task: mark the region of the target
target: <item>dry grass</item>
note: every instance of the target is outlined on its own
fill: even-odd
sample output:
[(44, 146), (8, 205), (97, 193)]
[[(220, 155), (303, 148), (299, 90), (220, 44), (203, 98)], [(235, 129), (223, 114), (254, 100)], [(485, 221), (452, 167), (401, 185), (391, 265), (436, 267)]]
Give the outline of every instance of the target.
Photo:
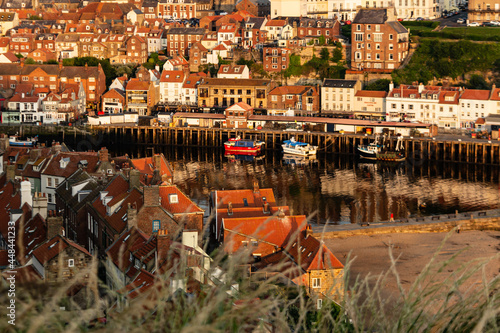
[[(362, 332), (366, 331), (387, 332), (500, 332), (500, 276), (487, 280), (484, 274), (481, 283), (471, 285), (468, 280), (475, 274), (482, 271), (489, 260), (499, 260), (499, 256), (471, 263), (462, 263), (446, 279), (437, 280), (435, 272), (444, 272), (450, 264), (456, 264), (456, 255), (445, 261), (436, 261), (436, 254), (410, 287), (402, 287), (396, 267), (397, 258), (392, 258), (392, 269), (381, 276), (359, 278), (351, 287), (346, 284), (345, 296), (341, 303), (342, 308), (333, 303), (324, 303), (322, 310), (316, 310), (316, 304), (301, 287), (287, 286), (276, 276), (265, 281), (248, 279), (245, 263), (248, 259), (249, 252), (231, 256), (215, 255), (212, 267), (219, 267), (226, 276), (210, 285), (188, 284), (192, 293), (176, 292), (170, 288), (170, 278), (160, 278), (152, 289), (126, 305), (122, 296), (100, 284), (95, 277), (85, 281), (87, 286), (83, 295), (90, 301), (77, 303), (66, 296), (70, 284), (48, 287), (36, 287), (17, 291), (16, 327), (9, 326), (5, 317), (0, 321), (0, 332), (84, 332), (88, 331), (135, 332), (192, 332), (197, 333), (220, 332)], [(398, 281), (399, 295), (391, 299), (384, 298), (382, 291), (386, 280), (395, 277)], [(104, 326), (88, 327), (92, 319), (103, 316), (106, 311), (109, 322)], [(345, 266), (344, 280), (349, 281), (350, 259)], [(185, 267), (180, 263), (171, 271), (184, 271)], [(82, 282), (83, 272), (74, 282)], [(239, 291), (232, 288), (236, 282), (239, 286)], [(108, 296), (96, 299), (97, 293)], [(59, 309), (64, 304), (66, 311)]]

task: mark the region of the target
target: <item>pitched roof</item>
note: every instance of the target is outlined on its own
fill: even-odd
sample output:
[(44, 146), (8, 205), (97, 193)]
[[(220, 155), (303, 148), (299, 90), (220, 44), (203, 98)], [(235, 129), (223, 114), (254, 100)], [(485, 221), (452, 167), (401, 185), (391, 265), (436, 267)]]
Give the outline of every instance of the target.
[(141, 269), (139, 273), (132, 282), (119, 291), (118, 292), (131, 299), (133, 299), (143, 294), (147, 291), (152, 287), (153, 287), (155, 282), (155, 278), (153, 274), (143, 269)]
[(273, 19), (275, 20), (269, 20), (266, 24), (267, 27), (281, 27), (285, 25), (286, 24), (286, 20), (279, 20)]
[(136, 250), (144, 245), (148, 240), (148, 236), (139, 229), (134, 227), (125, 232), (105, 250), (108, 257), (117, 267), (121, 271), (125, 273), (128, 269), (133, 264), (130, 260), (130, 253)]
[(160, 82), (180, 83), (184, 82), (185, 75), (183, 71), (174, 71), (176, 70), (170, 71), (164, 70), (161, 75)]
[(285, 216), (281, 218), (276, 216), (265, 216), (245, 218), (223, 218), (224, 238), (224, 249), (229, 253), (233, 253), (237, 251), (243, 246), (241, 241), (233, 241), (243, 239), (248, 241), (253, 240), (258, 241), (258, 245), (252, 252), (264, 254), (269, 246), (279, 248), (286, 247), (293, 238), (297, 237), (298, 232), (305, 231), (307, 224), (307, 220), (305, 216)]
[(160, 185), (159, 189), (160, 193), (161, 203), (164, 208), (169, 212), (173, 214), (192, 213), (201, 213), (205, 212), (190, 199), (175, 185)]
[(267, 203), (271, 206), (276, 206), (276, 201), (274, 196), (273, 189), (269, 188), (265, 188), (263, 189), (259, 189), (256, 191), (250, 189), (230, 190), (224, 190), (214, 191), (212, 194), (218, 208), (227, 208), (230, 201), (233, 208), (244, 207), (263, 207), (264, 203)]
[[(73, 174), (74, 172), (78, 170), (80, 162), (83, 160), (87, 160), (87, 169), (89, 173), (94, 173), (98, 165), (98, 159), (97, 152), (59, 152), (57, 155), (53, 156), (45, 168), (43, 169), (42, 174), (67, 178)], [(63, 158), (65, 162), (67, 162), (66, 166), (61, 167), (61, 161)]]
[(499, 101), (500, 99), (500, 88), (493, 88), (492, 91), (491, 98), (489, 99)]
[(281, 87), (277, 87), (270, 92), (269, 95), (284, 95), (288, 94), (297, 95), (301, 95), (305, 93), (311, 89), (313, 90), (313, 96), (317, 96), (319, 94), (318, 93), (315, 87), (311, 86), (279, 86)]
[(364, 90), (360, 90), (356, 92), (355, 96), (358, 97), (369, 97), (380, 98), (384, 98), (387, 96), (387, 92), (383, 91), (374, 91)]
[[(153, 176), (155, 168), (154, 161), (153, 157), (146, 157), (144, 158), (132, 159), (131, 161), (132, 165), (135, 169), (139, 170), (141, 174), (145, 174), (149, 178)], [(163, 154), (157, 154), (154, 156), (160, 156), (160, 175), (165, 175), (169, 177), (173, 177), (173, 171), (171, 166), (169, 162), (168, 162)]]
[(466, 89), (463, 93), (460, 98), (462, 99), (481, 100), (488, 100), (490, 96), (490, 90), (480, 90), (470, 89)]
[(298, 237), (293, 241), (292, 245), (283, 250), (261, 258), (261, 262), (257, 262), (254, 266), (257, 269), (267, 269), (271, 271), (277, 271), (283, 273), (290, 278), (295, 278), (311, 270), (342, 269), (343, 265), (328, 248), (314, 237), (304, 235), (304, 233), (299, 233)]
[(248, 66), (244, 65), (224, 64), (222, 65), (221, 65), (219, 69), (218, 74), (242, 74), (245, 69)]
[(387, 21), (388, 17), (387, 13), (387, 9), (383, 8), (381, 9), (360, 9), (356, 15), (353, 21), (353, 24), (359, 23), (360, 24), (383, 24)]
[(149, 90), (150, 84), (150, 82), (144, 81), (140, 81), (139, 79), (135, 78), (134, 79), (130, 79), (127, 84), (126, 89), (127, 91), (136, 90), (140, 90), (142, 91)]
[(199, 83), (200, 82), (202, 77), (196, 74), (191, 74), (186, 80), (183, 85), (183, 88), (192, 89), (196, 88), (196, 87)]
[(353, 88), (356, 84), (359, 81), (355, 80), (351, 80), (333, 79), (324, 79), (323, 83), (323, 87), (345, 88)]
[(34, 250), (33, 255), (39, 262), (43, 265), (58, 255), (64, 250), (69, 247), (72, 247), (80, 251), (89, 256), (91, 255), (86, 249), (64, 237), (59, 235), (58, 235), (49, 240), (45, 243)]

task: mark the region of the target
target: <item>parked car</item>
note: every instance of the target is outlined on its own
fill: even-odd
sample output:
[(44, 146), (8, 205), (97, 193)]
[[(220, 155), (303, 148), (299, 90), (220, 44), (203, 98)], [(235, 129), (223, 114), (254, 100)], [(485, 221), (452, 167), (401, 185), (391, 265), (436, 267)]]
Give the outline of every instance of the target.
[(500, 26), (500, 21), (495, 21), (497, 20), (489, 22), (494, 26)]
[(460, 24), (466, 23), (464, 22), (466, 21), (462, 18), (458, 18), (460, 19), (457, 19), (457, 23)]
[(483, 22), (481, 26), (485, 27), (489, 26), (493, 26), (495, 25), (490, 22)]
[(419, 17), (415, 20), (418, 21), (424, 21), (424, 18), (420, 17)]
[(471, 22), (467, 24), (467, 26), (474, 27), (478, 27), (481, 25), (477, 22)]

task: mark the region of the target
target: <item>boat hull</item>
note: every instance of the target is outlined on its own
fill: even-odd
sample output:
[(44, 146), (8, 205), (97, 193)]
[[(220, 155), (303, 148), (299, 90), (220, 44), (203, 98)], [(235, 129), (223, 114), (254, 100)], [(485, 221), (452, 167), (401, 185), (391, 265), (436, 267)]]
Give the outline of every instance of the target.
[(261, 150), (261, 146), (251, 147), (239, 147), (225, 144), (225, 151), (226, 153), (242, 155), (257, 155)]
[(357, 151), (360, 157), (364, 159), (379, 161), (387, 161), (400, 162), (405, 160), (406, 158), (403, 153), (393, 151), (381, 152), (369, 151), (361, 147), (357, 147)]
[(317, 148), (308, 149), (306, 150), (296, 149), (292, 147), (287, 147), (286, 145), (282, 145), (284, 155), (285, 154), (289, 154), (301, 156), (311, 156), (316, 155), (317, 151)]
[(33, 142), (20, 142), (18, 141), (14, 142), (10, 141), (9, 144), (11, 146), (15, 146), (20, 147), (18, 146), (25, 147), (31, 147), (33, 146)]

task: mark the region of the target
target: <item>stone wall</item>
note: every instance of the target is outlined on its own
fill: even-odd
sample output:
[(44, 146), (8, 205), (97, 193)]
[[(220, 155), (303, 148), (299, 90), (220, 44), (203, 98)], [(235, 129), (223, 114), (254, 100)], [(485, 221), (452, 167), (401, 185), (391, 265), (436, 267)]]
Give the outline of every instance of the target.
[(390, 226), (373, 226), (361, 227), (357, 229), (348, 230), (330, 231), (323, 233), (318, 233), (312, 234), (318, 238), (343, 238), (352, 236), (397, 233), (420, 233), (443, 232), (448, 232), (459, 226), (461, 231), (474, 230), (500, 230), (500, 217), (487, 217), (485, 218), (477, 218), (464, 220), (460, 220), (441, 222), (416, 224), (410, 224), (402, 223), (398, 225), (391, 224)]

